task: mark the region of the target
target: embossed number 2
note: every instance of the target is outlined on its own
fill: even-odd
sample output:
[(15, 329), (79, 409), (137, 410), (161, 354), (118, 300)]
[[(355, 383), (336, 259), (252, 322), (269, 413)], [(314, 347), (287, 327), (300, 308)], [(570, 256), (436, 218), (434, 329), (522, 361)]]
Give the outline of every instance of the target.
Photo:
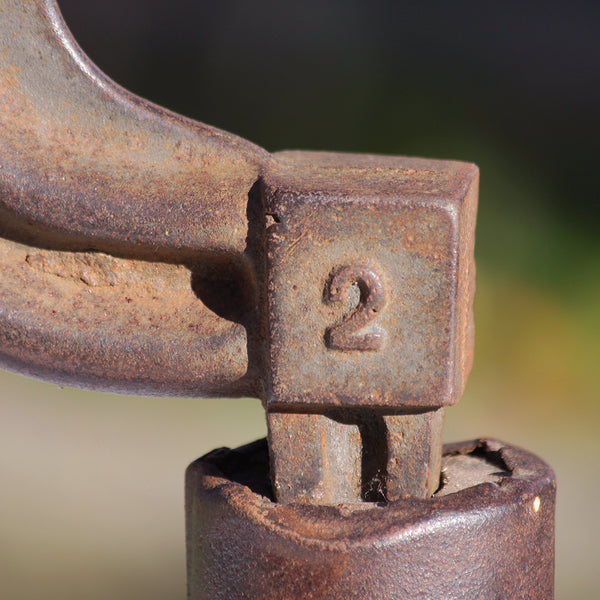
[(381, 278), (368, 265), (353, 265), (343, 267), (335, 272), (330, 282), (327, 296), (328, 302), (342, 302), (346, 300), (349, 288), (352, 284), (357, 284), (360, 294), (360, 298), (357, 307), (345, 317), (342, 322), (327, 329), (325, 339), (327, 346), (332, 349), (347, 351), (355, 350), (362, 351), (376, 351), (382, 347), (384, 339), (384, 331), (380, 329), (368, 332), (363, 331), (376, 317), (385, 304), (386, 300)]

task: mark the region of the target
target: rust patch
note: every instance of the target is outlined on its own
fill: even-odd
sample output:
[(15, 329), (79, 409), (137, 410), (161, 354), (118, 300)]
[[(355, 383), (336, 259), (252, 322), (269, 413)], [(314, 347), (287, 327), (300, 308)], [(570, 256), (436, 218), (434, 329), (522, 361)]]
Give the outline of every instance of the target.
[(131, 261), (116, 258), (103, 253), (69, 253), (54, 251), (42, 251), (26, 255), (26, 262), (33, 268), (39, 271), (60, 277), (79, 280), (92, 287), (105, 286), (114, 286), (125, 283), (129, 283), (138, 272), (132, 265)]

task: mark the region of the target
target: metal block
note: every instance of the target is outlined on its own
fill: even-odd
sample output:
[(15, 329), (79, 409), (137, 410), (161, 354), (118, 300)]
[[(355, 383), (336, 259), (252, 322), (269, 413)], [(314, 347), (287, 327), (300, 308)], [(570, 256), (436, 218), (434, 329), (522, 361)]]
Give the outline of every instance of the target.
[(308, 153), (288, 153), (278, 156), (280, 166), (264, 176), (266, 223), (266, 260), (269, 332), (267, 401), (271, 409), (349, 406), (422, 409), (454, 404), (459, 399), (470, 368), (473, 342), (472, 313), (474, 271), (473, 250), (478, 172), (473, 164), (415, 159)]

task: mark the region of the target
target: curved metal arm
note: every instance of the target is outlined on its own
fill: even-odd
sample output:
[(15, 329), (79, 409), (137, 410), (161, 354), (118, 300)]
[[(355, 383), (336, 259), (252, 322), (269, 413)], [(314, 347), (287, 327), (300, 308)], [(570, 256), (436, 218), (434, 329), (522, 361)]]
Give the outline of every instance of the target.
[(229, 300), (231, 280), (254, 277), (245, 255), (248, 228), (248, 196), (270, 154), (238, 137), (169, 112), (127, 92), (102, 74), (83, 53), (68, 31), (54, 0), (0, 0), (0, 365), (52, 381), (105, 389), (149, 394), (224, 395), (256, 393), (253, 375), (247, 373), (246, 331), (242, 324), (219, 316), (232, 317), (227, 306), (212, 306), (213, 312), (196, 299), (207, 287), (225, 286), (224, 302), (240, 301), (239, 295)]
[(57, 245), (62, 249), (93, 249), (155, 259), (183, 259), (207, 252), (244, 252), (247, 226), (246, 211), (248, 193), (270, 155), (241, 138), (167, 111), (127, 92), (102, 74), (81, 51), (67, 29), (54, 0), (0, 0), (0, 138), (2, 151), (1, 206), (3, 223), (30, 240)]

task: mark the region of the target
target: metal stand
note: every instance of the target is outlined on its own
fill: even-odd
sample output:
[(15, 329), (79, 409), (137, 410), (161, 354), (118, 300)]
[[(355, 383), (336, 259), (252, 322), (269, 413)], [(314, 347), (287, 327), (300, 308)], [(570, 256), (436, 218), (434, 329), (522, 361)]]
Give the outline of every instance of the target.
[(554, 535), (555, 479), (551, 468), (531, 453), (489, 439), (444, 446), (441, 486), (431, 499), (407, 498), (385, 504), (367, 502), (329, 506), (298, 504), (286, 505), (273, 502), (269, 475), (267, 441), (262, 440), (236, 450), (218, 449), (195, 462), (187, 470), (186, 495), (188, 581), (190, 600), (282, 599), (431, 600), (478, 600), (552, 599), (554, 584)]

